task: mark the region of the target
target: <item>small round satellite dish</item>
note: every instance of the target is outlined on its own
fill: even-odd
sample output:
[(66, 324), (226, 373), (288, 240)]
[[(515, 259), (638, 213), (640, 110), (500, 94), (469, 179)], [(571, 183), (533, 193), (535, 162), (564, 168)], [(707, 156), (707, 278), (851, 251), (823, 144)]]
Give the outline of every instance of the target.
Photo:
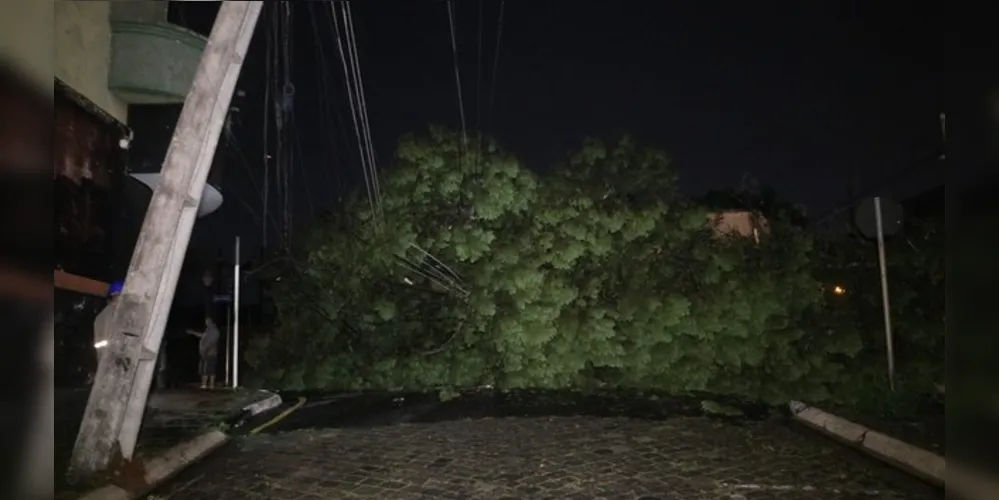
[[(223, 197), (220, 191), (210, 185), (206, 184), (203, 191), (201, 201), (198, 210), (198, 217), (200, 218), (215, 212), (219, 208), (223, 202)], [(153, 190), (159, 185), (160, 173), (135, 173), (130, 176)]]
[[(872, 238), (877, 238), (877, 223), (875, 203), (875, 198), (867, 198), (859, 203), (855, 211), (855, 222), (858, 228), (865, 237)], [(892, 235), (898, 232), (902, 226), (903, 216), (903, 209), (898, 203), (884, 198), (880, 198), (880, 204), (882, 223), (882, 233), (886, 236)]]

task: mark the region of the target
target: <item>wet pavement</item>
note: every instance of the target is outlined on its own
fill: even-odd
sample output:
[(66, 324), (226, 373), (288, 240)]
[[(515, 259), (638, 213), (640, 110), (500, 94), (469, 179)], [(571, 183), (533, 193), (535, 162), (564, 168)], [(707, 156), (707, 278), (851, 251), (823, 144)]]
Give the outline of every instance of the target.
[[(323, 499), (710, 499), (747, 500), (770, 499), (943, 499), (943, 492), (802, 428), (760, 407), (743, 407), (744, 417), (717, 418), (705, 415), (698, 398), (590, 397), (560, 393), (527, 392), (508, 395), (478, 394), (443, 403), (430, 395), (322, 394), (281, 395), (291, 405), (301, 396), (307, 399), (298, 410), (260, 434), (235, 437), (233, 443), (185, 471), (149, 498), (240, 500)], [(279, 413), (280, 409), (243, 426), (246, 431)]]

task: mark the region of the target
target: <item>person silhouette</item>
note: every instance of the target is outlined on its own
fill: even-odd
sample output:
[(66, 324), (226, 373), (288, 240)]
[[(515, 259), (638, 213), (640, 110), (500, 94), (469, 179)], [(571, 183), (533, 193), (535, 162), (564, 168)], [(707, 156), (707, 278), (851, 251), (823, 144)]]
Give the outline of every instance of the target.
[(205, 315), (205, 327), (204, 331), (199, 331), (192, 329), (186, 330), (189, 334), (199, 337), (199, 373), (201, 380), (200, 389), (214, 389), (217, 368), (218, 344), (220, 336), (220, 332), (214, 321), (210, 315)]

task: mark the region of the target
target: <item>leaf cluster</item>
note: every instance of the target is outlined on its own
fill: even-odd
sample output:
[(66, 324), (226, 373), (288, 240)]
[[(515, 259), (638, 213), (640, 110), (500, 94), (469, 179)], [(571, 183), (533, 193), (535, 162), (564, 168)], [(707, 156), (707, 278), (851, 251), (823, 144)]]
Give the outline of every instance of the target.
[(627, 136), (615, 142), (587, 140), (549, 175), (539, 177), (489, 139), (473, 150), (455, 132), (433, 127), (428, 134), (405, 136), (400, 142), (394, 167), (383, 174), (381, 208), (372, 210), (364, 197), (355, 195), (342, 216), (316, 228), (299, 254), (287, 267), (288, 276), (274, 293), (281, 321), (271, 334), (253, 340), (246, 357), (263, 383), (284, 388), (451, 390), (488, 385), (499, 388), (630, 387), (682, 392), (705, 391), (777, 403), (791, 399), (827, 399), (865, 345), (864, 332), (827, 313), (834, 299), (824, 289), (815, 259), (831, 257), (791, 218), (776, 217), (763, 241), (715, 235), (708, 224), (709, 207), (680, 196), (670, 158), (661, 151), (641, 147)]

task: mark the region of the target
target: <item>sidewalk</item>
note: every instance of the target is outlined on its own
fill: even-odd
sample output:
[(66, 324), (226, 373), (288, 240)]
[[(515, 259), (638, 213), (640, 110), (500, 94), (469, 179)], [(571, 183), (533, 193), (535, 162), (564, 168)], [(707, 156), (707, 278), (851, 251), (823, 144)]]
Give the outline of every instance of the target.
[[(213, 428), (219, 428), (226, 419), (238, 414), (248, 406), (265, 401), (270, 405), (275, 395), (264, 391), (228, 390), (203, 391), (195, 389), (175, 389), (155, 392), (150, 396), (136, 450), (136, 457), (146, 463), (167, 450), (195, 438)], [(89, 395), (89, 388), (57, 390), (56, 401), (55, 457), (57, 498), (76, 498), (101, 484), (97, 481), (71, 486), (66, 483), (64, 476)], [(118, 481), (133, 482), (142, 478), (121, 477)], [(130, 475), (136, 468), (130, 467), (124, 476)]]

